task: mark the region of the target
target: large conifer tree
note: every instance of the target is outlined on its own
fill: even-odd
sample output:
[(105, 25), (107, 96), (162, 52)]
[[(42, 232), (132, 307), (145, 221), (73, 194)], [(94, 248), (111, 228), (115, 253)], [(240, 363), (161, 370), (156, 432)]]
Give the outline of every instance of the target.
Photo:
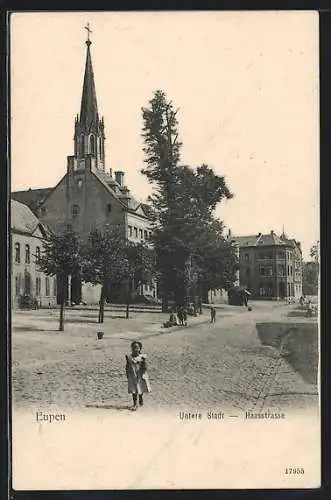
[[(168, 101), (164, 92), (157, 90), (149, 103), (149, 108), (142, 108), (145, 167), (141, 170), (153, 187), (153, 192), (150, 198), (155, 214), (153, 239), (157, 258), (157, 265), (161, 279), (160, 287), (164, 299), (172, 295), (177, 305), (195, 299), (198, 293), (202, 299), (202, 289), (212, 285), (216, 288), (223, 286), (225, 282), (233, 279), (236, 263), (234, 250), (222, 235), (222, 226), (214, 217), (215, 208), (224, 199), (229, 199), (233, 196), (228, 187), (223, 176), (217, 175), (209, 166), (204, 164), (194, 169), (180, 164), (180, 156), (182, 144), (179, 140), (177, 113), (171, 101)], [(210, 259), (218, 263), (219, 270), (213, 280)], [(203, 257), (208, 255), (208, 259)]]

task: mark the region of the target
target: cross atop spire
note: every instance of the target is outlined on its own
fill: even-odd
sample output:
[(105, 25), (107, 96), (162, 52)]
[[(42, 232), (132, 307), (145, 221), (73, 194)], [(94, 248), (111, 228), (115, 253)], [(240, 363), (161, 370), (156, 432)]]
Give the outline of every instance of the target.
[(89, 21), (86, 26), (83, 28), (87, 30), (87, 38), (86, 43), (88, 46), (91, 45), (92, 42), (90, 40), (90, 33), (92, 33), (92, 29), (91, 31), (90, 26)]

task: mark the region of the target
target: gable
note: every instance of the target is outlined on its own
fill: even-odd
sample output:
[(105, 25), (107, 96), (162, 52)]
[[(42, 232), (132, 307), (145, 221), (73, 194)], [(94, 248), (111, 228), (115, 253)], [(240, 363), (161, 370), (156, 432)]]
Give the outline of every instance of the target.
[(43, 202), (42, 205), (47, 205), (49, 201), (53, 199), (53, 198), (58, 196), (59, 190), (63, 189), (64, 186), (66, 181), (67, 174), (65, 174), (60, 180), (55, 187), (51, 190), (49, 192), (46, 197), (45, 197)]
[(56, 233), (62, 233), (69, 229), (74, 231), (79, 234), (84, 238), (94, 229), (117, 224), (124, 225), (124, 219), (125, 207), (111, 189), (92, 171), (88, 169), (77, 171), (69, 170), (60, 181), (47, 198), (41, 208), (40, 219), (44, 223)]
[(141, 205), (140, 204), (134, 212), (138, 215), (140, 215), (146, 217), (146, 215)]
[(40, 223), (39, 223), (35, 230), (33, 231), (32, 236), (39, 238), (42, 238), (40, 239), (47, 237), (50, 231), (49, 230), (46, 226)]
[(33, 230), (32, 236), (35, 237), (39, 238), (43, 238), (44, 235), (42, 233), (39, 226), (38, 226), (34, 232)]
[(11, 229), (23, 233), (32, 234), (37, 227), (39, 222), (37, 218), (28, 206), (15, 200), (11, 200)]
[(119, 195), (121, 194), (120, 190), (114, 185), (110, 184), (107, 180), (107, 176), (104, 172), (98, 171), (97, 173), (94, 169), (91, 173), (94, 179), (99, 183), (100, 187), (102, 186), (112, 201), (115, 200), (125, 208), (125, 204), (119, 199)]

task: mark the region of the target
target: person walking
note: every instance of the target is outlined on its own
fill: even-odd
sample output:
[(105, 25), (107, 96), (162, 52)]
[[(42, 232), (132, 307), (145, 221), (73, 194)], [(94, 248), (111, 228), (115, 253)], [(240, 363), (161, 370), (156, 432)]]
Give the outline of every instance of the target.
[(310, 299), (308, 302), (307, 311), (307, 315), (309, 318), (313, 316), (313, 309), (312, 304)]
[(186, 307), (183, 307), (182, 310), (183, 322), (184, 326), (187, 326), (187, 312)]
[(143, 406), (144, 403), (142, 394), (151, 392), (151, 389), (147, 370), (146, 355), (141, 353), (143, 346), (140, 341), (133, 341), (131, 344), (131, 354), (126, 356), (126, 374), (128, 382), (128, 393), (132, 394), (133, 404), (132, 410), (134, 411), (138, 409), (137, 403), (139, 397), (139, 406)]
[(212, 306), (210, 310), (211, 319), (211, 323), (215, 323), (216, 319), (216, 311), (215, 307)]
[(180, 327), (181, 326), (184, 326), (184, 318), (182, 306), (181, 305), (178, 309), (177, 314), (179, 322)]

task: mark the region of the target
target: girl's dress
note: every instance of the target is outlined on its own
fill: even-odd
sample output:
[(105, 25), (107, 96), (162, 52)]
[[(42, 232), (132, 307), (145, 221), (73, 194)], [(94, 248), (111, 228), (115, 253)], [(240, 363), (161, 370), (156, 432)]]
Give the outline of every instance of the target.
[(147, 370), (146, 359), (146, 355), (142, 354), (137, 355), (139, 356), (134, 356), (130, 355), (126, 356), (126, 373), (128, 381), (128, 393), (132, 394), (136, 394), (140, 395), (151, 391)]

